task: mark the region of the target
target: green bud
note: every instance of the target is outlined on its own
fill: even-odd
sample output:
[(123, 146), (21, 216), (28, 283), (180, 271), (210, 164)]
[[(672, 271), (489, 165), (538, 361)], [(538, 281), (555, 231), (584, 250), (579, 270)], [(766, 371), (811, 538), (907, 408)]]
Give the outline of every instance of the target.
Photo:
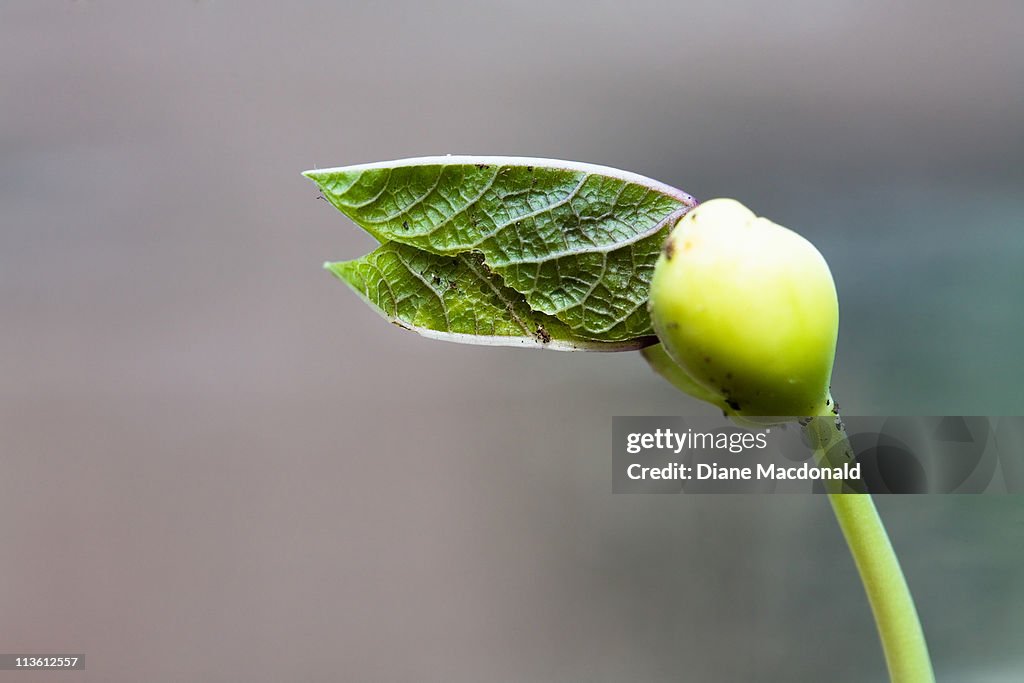
[(724, 402), (729, 412), (739, 416), (807, 416), (819, 414), (827, 401), (838, 330), (838, 302), (832, 275), (822, 255), (810, 242), (788, 229), (756, 215), (734, 199), (714, 199), (700, 205), (681, 218), (666, 241), (653, 273), (649, 304), (653, 326), (666, 351), (693, 381)]
[(679, 390), (693, 397), (719, 407), (724, 412), (728, 412), (728, 408), (723, 397), (696, 382), (685, 370), (668, 355), (661, 343), (643, 348), (640, 352), (654, 370)]

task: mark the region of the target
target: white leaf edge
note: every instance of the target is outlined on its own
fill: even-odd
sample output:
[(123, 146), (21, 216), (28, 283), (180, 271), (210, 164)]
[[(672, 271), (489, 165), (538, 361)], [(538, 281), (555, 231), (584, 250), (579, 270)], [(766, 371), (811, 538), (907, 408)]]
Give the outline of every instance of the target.
[(313, 179), (319, 176), (343, 172), (374, 170), (418, 166), (474, 165), (483, 164), (489, 165), (523, 167), (530, 166), (579, 172), (610, 177), (625, 182), (642, 185), (660, 193), (678, 200), (691, 208), (697, 205), (697, 201), (690, 195), (674, 187), (642, 175), (606, 166), (573, 161), (544, 158), (505, 156), (445, 155), (418, 157), (330, 168), (307, 170), (301, 175)]

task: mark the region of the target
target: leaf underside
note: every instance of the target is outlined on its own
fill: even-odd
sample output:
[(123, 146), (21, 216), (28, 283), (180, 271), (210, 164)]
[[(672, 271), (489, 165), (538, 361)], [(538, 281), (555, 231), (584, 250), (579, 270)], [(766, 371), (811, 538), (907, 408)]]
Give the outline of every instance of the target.
[(613, 169), (562, 161), (506, 157), (434, 157), (306, 172), (329, 202), (382, 243), (373, 253), (353, 261), (327, 264), (328, 268), (392, 322), (432, 337), (470, 343), (536, 346), (555, 349), (620, 350), (643, 347), (654, 340), (646, 305), (650, 280), (659, 249), (669, 229), (695, 202), (686, 194), (652, 180)]

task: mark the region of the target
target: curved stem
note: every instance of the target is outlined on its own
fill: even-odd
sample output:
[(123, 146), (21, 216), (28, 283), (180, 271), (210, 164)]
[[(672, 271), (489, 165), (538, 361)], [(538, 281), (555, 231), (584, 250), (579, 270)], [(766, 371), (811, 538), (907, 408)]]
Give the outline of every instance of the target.
[[(828, 495), (838, 522), (849, 547), (867, 594), (881, 641), (892, 683), (931, 683), (934, 677), (926, 643), (913, 600), (896, 555), (870, 495), (866, 492), (856, 493), (829, 490)], [(854, 455), (837, 410), (825, 408), (818, 417), (800, 422), (805, 434), (815, 451), (817, 459), (831, 465), (853, 460)]]

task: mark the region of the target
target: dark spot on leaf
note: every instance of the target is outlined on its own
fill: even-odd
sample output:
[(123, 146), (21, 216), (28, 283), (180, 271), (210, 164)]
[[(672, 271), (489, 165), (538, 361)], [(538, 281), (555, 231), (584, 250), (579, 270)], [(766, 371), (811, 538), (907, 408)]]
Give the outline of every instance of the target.
[(407, 221), (403, 221), (402, 224), (403, 229), (407, 230), (409, 229), (409, 225)]
[(527, 166), (526, 169), (529, 172), (533, 172), (534, 168), (533, 166)]
[(672, 321), (666, 324), (667, 329), (672, 330), (678, 329), (679, 325), (677, 321)]
[(732, 375), (733, 376), (731, 372), (727, 372), (725, 375), (725, 378), (728, 379), (732, 379)]
[(489, 168), (489, 165), (480, 163), (481, 164), (476, 164), (476, 168), (481, 169), (479, 170), (484, 170)]
[(732, 410), (736, 411), (740, 411), (740, 405), (735, 399), (731, 398), (727, 398), (726, 403)]
[(707, 363), (711, 363), (711, 359), (710, 356), (704, 356), (704, 362)]

